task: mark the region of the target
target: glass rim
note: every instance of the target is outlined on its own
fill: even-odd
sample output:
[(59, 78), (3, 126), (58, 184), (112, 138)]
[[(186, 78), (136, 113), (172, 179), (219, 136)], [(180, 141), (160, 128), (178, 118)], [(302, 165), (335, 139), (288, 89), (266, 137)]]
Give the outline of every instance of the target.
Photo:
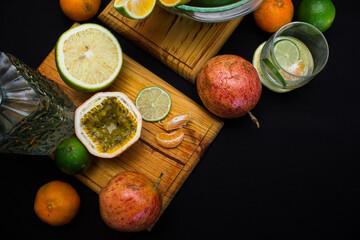
[[(311, 78), (317, 75), (325, 66), (328, 60), (329, 56), (329, 49), (327, 41), (325, 37), (321, 31), (318, 28), (311, 24), (304, 22), (298, 21), (294, 21), (296, 22), (291, 22), (283, 26), (277, 31), (274, 34), (271, 41), (272, 47), (270, 48), (271, 56), (273, 56), (276, 63), (283, 71), (291, 76), (297, 77), (302, 79)], [(314, 30), (320, 35), (324, 42), (326, 47), (326, 58), (323, 64), (315, 71), (313, 70), (314, 71), (310, 74), (305, 76), (300, 76), (290, 73), (279, 64), (274, 53), (275, 41), (276, 38), (285, 30), (296, 25), (303, 25), (309, 27)]]
[(186, 5), (186, 4), (175, 7), (183, 10), (197, 12), (217, 12), (229, 10), (247, 4), (247, 3), (253, 1), (251, 0), (240, 0), (234, 3), (222, 6), (216, 7), (201, 7)]

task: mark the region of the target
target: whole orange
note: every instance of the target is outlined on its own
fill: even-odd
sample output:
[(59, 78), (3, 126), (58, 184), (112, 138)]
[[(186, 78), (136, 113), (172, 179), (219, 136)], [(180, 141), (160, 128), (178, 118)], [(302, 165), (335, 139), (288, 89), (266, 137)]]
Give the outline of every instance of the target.
[(284, 25), (291, 22), (294, 12), (294, 8), (293, 4), (291, 0), (264, 0), (264, 1), (257, 10), (254, 11), (254, 18), (257, 25), (263, 30), (270, 33), (275, 32)]
[(69, 18), (75, 21), (85, 21), (90, 19), (95, 16), (99, 9), (100, 8), (101, 0), (60, 0), (60, 6), (64, 14)]
[(76, 190), (69, 184), (65, 182), (59, 181), (51, 181), (41, 186), (37, 192), (35, 199), (34, 205), (34, 209), (37, 216), (44, 222), (50, 225), (55, 226), (61, 226), (66, 224), (70, 222), (76, 215), (80, 206), (80, 198)]

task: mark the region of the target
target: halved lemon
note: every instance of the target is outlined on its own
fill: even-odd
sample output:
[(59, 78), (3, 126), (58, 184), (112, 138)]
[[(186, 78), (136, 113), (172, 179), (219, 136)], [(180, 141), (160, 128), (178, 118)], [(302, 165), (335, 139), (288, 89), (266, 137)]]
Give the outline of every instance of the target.
[(76, 110), (74, 123), (76, 136), (81, 141), (91, 154), (103, 158), (112, 158), (122, 153), (139, 139), (140, 137), (142, 125), (142, 118), (140, 113), (132, 101), (128, 98), (126, 94), (119, 92), (101, 92), (94, 95), (80, 106)]
[(259, 76), (259, 78), (263, 86), (267, 87), (270, 90), (274, 92), (280, 93), (284, 93), (290, 91), (289, 89), (285, 89), (277, 88), (273, 87), (271, 83), (266, 78), (262, 72), (260, 65), (260, 57), (261, 51), (266, 42), (264, 42), (258, 46), (254, 53), (252, 63), (254, 67), (257, 71)]
[(58, 71), (63, 81), (71, 87), (77, 90), (89, 92), (99, 91), (109, 86), (117, 77), (121, 69), (123, 60), (122, 51), (119, 43), (115, 36), (107, 29), (97, 24), (91, 24), (89, 23), (76, 26), (63, 33), (57, 42), (55, 49), (55, 58)]
[(115, 0), (114, 3), (114, 7), (119, 13), (128, 18), (135, 19), (143, 19), (147, 17), (153, 10), (156, 3), (156, 0)]
[(189, 0), (159, 0), (161, 4), (167, 7), (173, 7), (185, 4), (191, 1)]

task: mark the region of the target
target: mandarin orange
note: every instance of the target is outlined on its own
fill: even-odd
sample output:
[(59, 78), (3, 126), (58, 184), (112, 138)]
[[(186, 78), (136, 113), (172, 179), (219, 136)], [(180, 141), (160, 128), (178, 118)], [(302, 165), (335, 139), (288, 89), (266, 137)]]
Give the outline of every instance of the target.
[(61, 226), (66, 224), (70, 222), (77, 214), (80, 204), (80, 198), (76, 190), (69, 184), (65, 182), (59, 181), (52, 181), (45, 184), (38, 190), (35, 198), (34, 207), (35, 212), (38, 217), (44, 222), (50, 225), (55, 226)]
[(180, 130), (176, 130), (176, 131), (169, 133), (158, 133), (156, 136), (156, 140), (159, 145), (166, 148), (174, 148), (178, 146), (182, 141), (184, 139), (185, 133)]
[(256, 23), (259, 27), (261, 29), (267, 32), (271, 33), (275, 32), (279, 29), (286, 24), (291, 22), (294, 12), (294, 8), (293, 4), (291, 0), (264, 0), (260, 7), (254, 11), (253, 15)]
[(95, 16), (99, 9), (100, 8), (101, 0), (60, 0), (60, 6), (64, 14), (69, 18), (75, 21), (86, 21), (90, 19)]

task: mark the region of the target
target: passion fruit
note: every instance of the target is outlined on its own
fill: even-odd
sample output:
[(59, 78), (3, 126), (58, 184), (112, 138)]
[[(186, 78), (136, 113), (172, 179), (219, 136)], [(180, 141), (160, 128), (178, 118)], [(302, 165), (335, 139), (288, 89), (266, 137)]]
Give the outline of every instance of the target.
[(139, 139), (141, 133), (142, 123), (142, 118), (140, 113), (133, 102), (124, 93), (118, 92), (101, 92), (94, 95), (75, 110), (75, 121), (74, 119), (75, 132), (78, 138), (88, 150), (92, 154), (98, 157), (105, 158), (112, 158), (122, 153)]

